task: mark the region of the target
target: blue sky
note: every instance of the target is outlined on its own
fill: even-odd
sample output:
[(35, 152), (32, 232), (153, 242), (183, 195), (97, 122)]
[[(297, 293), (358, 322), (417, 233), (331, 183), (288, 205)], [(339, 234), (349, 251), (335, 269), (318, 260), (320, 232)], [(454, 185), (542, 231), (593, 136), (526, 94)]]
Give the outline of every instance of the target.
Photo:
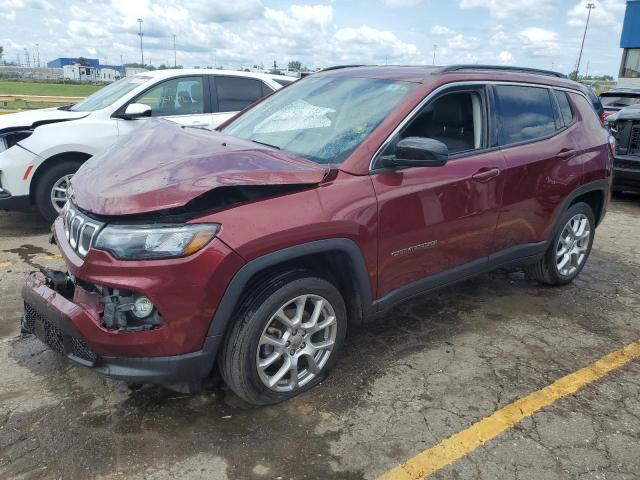
[[(437, 64), (467, 63), (509, 64), (570, 71), (576, 62), (587, 12), (584, 1), (570, 0), (399, 0), (268, 1), (251, 0), (0, 0), (0, 45), (5, 46), (5, 59), (24, 62), (24, 48), (33, 56), (37, 42), (41, 61), (63, 56), (99, 57), (106, 64), (140, 60), (137, 18), (143, 18), (145, 58), (156, 64), (173, 62), (172, 35), (176, 35), (178, 63), (188, 66), (222, 65), (228, 67), (257, 64), (270, 65), (275, 58), (282, 66), (290, 60), (300, 60), (305, 66), (318, 67), (348, 63), (431, 63), (435, 44)], [(589, 65), (589, 73), (617, 75), (621, 54), (619, 39), (626, 0), (598, 0), (592, 15), (581, 72)]]

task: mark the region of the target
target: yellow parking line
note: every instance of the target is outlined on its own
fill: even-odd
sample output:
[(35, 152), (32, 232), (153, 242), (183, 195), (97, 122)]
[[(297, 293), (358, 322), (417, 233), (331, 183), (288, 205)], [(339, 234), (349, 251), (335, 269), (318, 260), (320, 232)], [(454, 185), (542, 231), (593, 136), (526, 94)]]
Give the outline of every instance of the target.
[(0, 261), (0, 268), (4, 268), (8, 267), (12, 265), (12, 262), (8, 261)]
[(62, 259), (62, 256), (59, 254), (51, 254), (53, 255), (48, 255), (40, 257), (35, 258), (37, 259), (48, 260), (58, 260)]
[(603, 378), (611, 372), (635, 360), (640, 358), (640, 339), (616, 351), (612, 352), (586, 367), (565, 376), (551, 384), (498, 410), (490, 416), (479, 421), (465, 430), (455, 434), (436, 445), (420, 453), (381, 476), (378, 480), (418, 480), (434, 473), (470, 453), (485, 443), (539, 410), (593, 382)]

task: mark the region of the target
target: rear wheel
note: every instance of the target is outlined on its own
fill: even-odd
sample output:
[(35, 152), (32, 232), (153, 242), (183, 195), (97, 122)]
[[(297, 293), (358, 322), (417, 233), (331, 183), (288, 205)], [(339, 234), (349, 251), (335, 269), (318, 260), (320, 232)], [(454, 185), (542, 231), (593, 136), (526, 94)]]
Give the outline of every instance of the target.
[(71, 179), (82, 163), (77, 161), (62, 161), (51, 166), (40, 176), (35, 187), (35, 202), (38, 209), (42, 216), (49, 222), (53, 222), (66, 202), (67, 200), (67, 192)]
[(582, 202), (573, 205), (566, 211), (561, 220), (561, 229), (556, 233), (543, 258), (536, 263), (527, 267), (526, 272), (530, 278), (549, 285), (561, 285), (568, 284), (576, 278), (583, 268), (590, 254), (595, 234), (595, 218), (591, 207), (587, 204)]
[(335, 363), (346, 333), (346, 309), (341, 295), (334, 285), (323, 279), (300, 273), (281, 275), (271, 279), (256, 295), (247, 297), (241, 306), (238, 318), (227, 337), (220, 356), (220, 368), (222, 376), (229, 387), (239, 396), (249, 403), (261, 405), (274, 404), (295, 396), (320, 382)]

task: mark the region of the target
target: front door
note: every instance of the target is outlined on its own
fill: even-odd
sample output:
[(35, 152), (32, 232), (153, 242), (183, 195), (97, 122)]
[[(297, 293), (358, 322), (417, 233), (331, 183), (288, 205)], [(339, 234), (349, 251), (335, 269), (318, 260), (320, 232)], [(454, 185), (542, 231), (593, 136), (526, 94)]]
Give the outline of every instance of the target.
[[(150, 106), (152, 110), (151, 117), (160, 117), (187, 126), (212, 128), (211, 104), (209, 95), (205, 93), (209, 88), (203, 76), (191, 76), (179, 77), (163, 81), (153, 86), (134, 99), (129, 103), (140, 103)], [(132, 120), (118, 119), (119, 136), (125, 135), (130, 133), (147, 119), (136, 119)]]
[(450, 90), (429, 102), (389, 145), (382, 155), (393, 154), (395, 143), (402, 138), (420, 136), (439, 140), (448, 146), (450, 157), (446, 165), (439, 167), (408, 168), (397, 170), (375, 170), (372, 179), (379, 206), (379, 264), (378, 299), (418, 280), (442, 273), (484, 268), (491, 252), (501, 199), (503, 185), (501, 176), (504, 160), (501, 151), (491, 148), (488, 99), (484, 86)]

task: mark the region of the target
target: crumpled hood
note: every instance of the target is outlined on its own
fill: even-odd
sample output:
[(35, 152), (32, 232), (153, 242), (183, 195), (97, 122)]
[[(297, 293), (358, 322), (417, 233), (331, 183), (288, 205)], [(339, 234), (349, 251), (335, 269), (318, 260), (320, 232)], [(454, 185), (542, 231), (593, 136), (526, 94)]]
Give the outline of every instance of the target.
[(57, 108), (42, 109), (27, 111), (4, 115), (0, 115), (0, 134), (4, 129), (26, 128), (30, 128), (36, 125), (76, 119), (82, 118), (87, 116), (88, 112), (76, 112), (65, 110), (61, 110)]
[(200, 195), (219, 187), (259, 185), (281, 185), (314, 184), (321, 182), (327, 172), (325, 167), (289, 153), (225, 135), (219, 132), (179, 126), (172, 122), (154, 119), (88, 161), (81, 167), (72, 180), (71, 197), (74, 203), (83, 210), (101, 215), (132, 215), (169, 209), (183, 206)]

